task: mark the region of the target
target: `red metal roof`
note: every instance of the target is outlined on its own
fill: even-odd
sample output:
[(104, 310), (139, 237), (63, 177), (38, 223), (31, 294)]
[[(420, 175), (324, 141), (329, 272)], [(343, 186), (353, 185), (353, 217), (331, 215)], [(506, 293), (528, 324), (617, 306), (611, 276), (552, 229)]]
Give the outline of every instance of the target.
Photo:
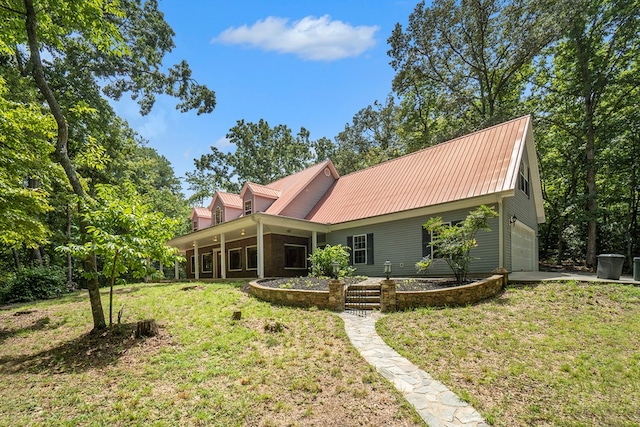
[(308, 215), (306, 219), (321, 223), (339, 223), (491, 194), (514, 189), (518, 172), (517, 165), (521, 158), (530, 121), (530, 115), (473, 133), (339, 178)]
[(280, 191), (271, 187), (272, 186), (266, 186), (250, 182), (246, 182), (244, 185), (239, 197), (243, 197), (248, 188), (253, 194), (272, 199), (278, 199), (280, 196)]
[(198, 218), (209, 218), (209, 220), (212, 216), (212, 214), (210, 210), (204, 207), (193, 207), (190, 217), (192, 220), (195, 214)]
[[(229, 207), (234, 207), (242, 210), (242, 199), (239, 195), (231, 193), (224, 192), (218, 190), (215, 194), (221, 200), (223, 205)], [(215, 195), (214, 198), (215, 200)], [(213, 200), (212, 203), (213, 205)]]
[(280, 190), (281, 196), (264, 212), (270, 214), (277, 215), (284, 210), (295, 197), (309, 185), (317, 175), (327, 169), (333, 174), (334, 178), (338, 178), (338, 174), (330, 159), (324, 161), (292, 175), (290, 175), (272, 183), (268, 184), (269, 188)]

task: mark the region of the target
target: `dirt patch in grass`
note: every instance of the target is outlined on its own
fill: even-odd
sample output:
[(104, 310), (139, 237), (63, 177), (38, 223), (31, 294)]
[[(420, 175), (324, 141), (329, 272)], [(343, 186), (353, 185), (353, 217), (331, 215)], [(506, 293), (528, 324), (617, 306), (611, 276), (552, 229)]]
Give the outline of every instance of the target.
[(494, 299), (468, 307), (437, 309), (424, 309), (386, 316), (378, 324), (379, 333), (398, 351), (448, 386), (465, 400), (469, 401), (492, 425), (499, 426), (561, 425), (566, 426), (605, 425), (640, 426), (640, 356), (637, 350), (640, 346), (640, 288), (628, 285), (567, 282), (511, 287)]

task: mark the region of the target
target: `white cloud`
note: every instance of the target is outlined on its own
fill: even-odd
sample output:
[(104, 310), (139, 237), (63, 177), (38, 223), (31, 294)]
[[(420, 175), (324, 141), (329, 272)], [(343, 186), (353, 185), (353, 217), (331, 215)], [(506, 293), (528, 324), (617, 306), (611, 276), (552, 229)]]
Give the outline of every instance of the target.
[(304, 59), (328, 61), (357, 56), (375, 45), (374, 34), (379, 30), (378, 26), (353, 26), (338, 20), (332, 21), (328, 14), (318, 18), (311, 16), (290, 23), (288, 18), (275, 17), (271, 16), (258, 21), (251, 26), (230, 27), (213, 39), (211, 43), (240, 44), (271, 51), (283, 53), (292, 53)]
[(235, 146), (229, 139), (225, 137), (222, 137), (215, 141), (213, 145), (223, 152), (227, 153), (228, 152), (232, 150)]

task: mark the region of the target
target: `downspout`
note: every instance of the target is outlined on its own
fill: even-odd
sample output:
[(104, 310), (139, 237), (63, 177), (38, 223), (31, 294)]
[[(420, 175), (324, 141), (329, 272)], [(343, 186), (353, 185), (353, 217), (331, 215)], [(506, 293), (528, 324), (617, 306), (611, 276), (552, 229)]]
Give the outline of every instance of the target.
[(504, 223), (503, 200), (503, 196), (499, 196), (498, 202), (499, 224), (499, 231), (498, 229), (499, 235), (499, 268), (504, 268)]

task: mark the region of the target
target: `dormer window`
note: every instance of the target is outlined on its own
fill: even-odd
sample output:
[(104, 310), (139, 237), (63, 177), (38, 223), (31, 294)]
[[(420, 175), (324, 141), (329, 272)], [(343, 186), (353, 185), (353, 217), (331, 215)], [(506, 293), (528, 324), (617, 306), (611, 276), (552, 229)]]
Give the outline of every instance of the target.
[(252, 200), (245, 200), (244, 203), (244, 215), (250, 215), (252, 212)]
[(215, 225), (218, 225), (222, 223), (222, 211), (220, 207), (218, 205), (215, 210)]
[(528, 165), (522, 160), (520, 167), (520, 171), (519, 175), (518, 184), (519, 189), (523, 192), (530, 198), (530, 184), (529, 186), (530, 178), (530, 170)]

